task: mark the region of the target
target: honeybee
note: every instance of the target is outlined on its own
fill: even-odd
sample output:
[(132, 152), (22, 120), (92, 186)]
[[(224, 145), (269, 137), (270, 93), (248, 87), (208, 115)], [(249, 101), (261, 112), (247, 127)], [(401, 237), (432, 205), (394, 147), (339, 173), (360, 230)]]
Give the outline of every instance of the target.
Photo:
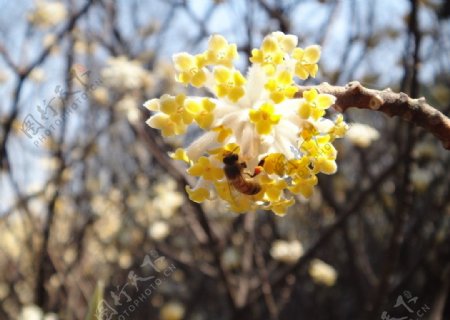
[(244, 172), (243, 171), (246, 167), (245, 162), (240, 163), (238, 162), (239, 158), (238, 154), (231, 152), (223, 157), (224, 168), (224, 172), (226, 177), (228, 181), (235, 189), (241, 193), (248, 195), (255, 195), (261, 191), (261, 185), (257, 182), (252, 179), (257, 174), (256, 170), (253, 175), (247, 174), (252, 178), (246, 178), (243, 176)]

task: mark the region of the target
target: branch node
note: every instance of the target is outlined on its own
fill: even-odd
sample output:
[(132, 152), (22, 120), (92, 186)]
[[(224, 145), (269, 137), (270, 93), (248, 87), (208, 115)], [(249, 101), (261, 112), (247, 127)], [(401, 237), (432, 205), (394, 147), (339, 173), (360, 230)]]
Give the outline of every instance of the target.
[(413, 99), (403, 92), (394, 94), (390, 88), (385, 89), (381, 91), (366, 88), (357, 81), (353, 81), (343, 86), (333, 86), (326, 83), (315, 86), (299, 86), (300, 90), (297, 94), (297, 98), (304, 91), (315, 87), (319, 89), (321, 93), (334, 95), (336, 98), (333, 108), (339, 112), (344, 112), (350, 108), (368, 109), (373, 110), (380, 111), (390, 116), (399, 116), (404, 120), (415, 124), (424, 128), (431, 133), (442, 142), (443, 147), (450, 150), (450, 118), (429, 104), (424, 97)]
[(421, 105), (422, 106), (424, 105), (419, 102), (418, 104), (414, 103), (409, 104), (409, 106), (410, 110), (415, 111), (419, 110)]
[(354, 92), (361, 92), (361, 84), (357, 81), (353, 81), (349, 83), (347, 87), (350, 90)]
[(379, 94), (372, 96), (369, 103), (369, 108), (373, 110), (378, 110), (383, 103), (384, 105), (384, 101), (383, 99)]
[(400, 92), (399, 95), (399, 100), (403, 103), (407, 103), (409, 98), (407, 94), (403, 92)]
[(418, 100), (418, 102), (420, 106), (424, 106), (426, 104), (426, 100), (425, 97), (420, 97)]

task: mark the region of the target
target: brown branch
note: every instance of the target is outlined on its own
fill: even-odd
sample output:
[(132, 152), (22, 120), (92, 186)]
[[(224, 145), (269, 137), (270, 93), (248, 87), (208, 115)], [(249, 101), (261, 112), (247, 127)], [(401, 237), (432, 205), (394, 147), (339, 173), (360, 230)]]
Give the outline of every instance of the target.
[[(223, 245), (221, 241), (215, 233), (208, 218), (201, 205), (186, 199), (188, 201), (185, 208), (194, 214), (198, 223), (206, 236), (208, 240), (207, 244), (210, 251), (213, 256), (215, 266), (226, 290), (225, 290), (227, 301), (232, 309), (236, 311), (236, 303), (233, 295), (234, 291), (230, 282), (229, 276), (222, 263), (221, 254)], [(153, 134), (152, 129), (146, 126), (140, 125), (133, 129), (144, 139), (144, 140), (151, 153), (161, 167), (165, 168), (174, 180), (175, 179), (180, 187), (191, 184), (191, 178), (186, 173), (173, 163), (167, 154), (162, 150), (167, 149), (163, 146), (159, 145), (155, 135)], [(186, 193), (182, 194), (186, 197)]]
[(323, 83), (316, 86), (300, 86), (297, 95), (301, 96), (303, 92), (312, 88), (317, 89), (320, 93), (331, 94), (337, 98), (334, 106), (338, 111), (343, 112), (350, 108), (356, 108), (374, 110), (382, 112), (392, 117), (397, 116), (409, 122), (424, 128), (438, 138), (442, 143), (444, 148), (450, 150), (450, 119), (440, 111), (428, 104), (424, 97), (417, 99), (410, 98), (406, 93), (395, 93), (388, 89), (380, 91), (366, 88), (356, 81), (354, 81), (344, 86), (333, 86), (327, 83)]
[(272, 287), (270, 283), (269, 272), (262, 251), (261, 246), (256, 244), (255, 247), (255, 260), (258, 271), (259, 276), (261, 283), (261, 290), (264, 296), (265, 303), (267, 308), (269, 312), (269, 319), (274, 320), (279, 320), (279, 308), (275, 300)]
[[(31, 73), (33, 69), (44, 63), (47, 58), (50, 54), (52, 49), (60, 42), (62, 41), (65, 35), (71, 32), (76, 26), (79, 19), (88, 12), (94, 0), (89, 0), (79, 11), (73, 14), (66, 26), (57, 34), (55, 42), (45, 47), (44, 49), (33, 62), (19, 70), (17, 82), (14, 89), (12, 106), (10, 115), (7, 118), (4, 125), (4, 132), (3, 137), (0, 141), (0, 171), (2, 168), (6, 171), (10, 171), (9, 160), (9, 156), (7, 150), (7, 142), (11, 133), (13, 124), (19, 114), (19, 102), (23, 86), (25, 81)], [(12, 60), (8, 61), (4, 52), (0, 49), (0, 54), (2, 54), (8, 64), (14, 69)]]
[[(367, 199), (392, 173), (398, 167), (398, 162), (394, 162), (379, 174), (379, 176), (374, 180), (370, 186), (366, 188), (355, 196), (355, 200), (348, 206), (334, 223), (325, 229), (316, 241), (295, 264), (291, 265), (270, 277), (270, 283), (273, 288), (279, 286), (284, 281), (289, 283), (288, 278), (294, 276), (299, 270), (307, 265), (312, 258), (316, 256), (317, 252), (326, 244), (330, 241), (336, 232), (341, 229), (346, 222), (352, 215), (356, 214), (365, 203)], [(254, 292), (250, 298), (246, 307), (256, 302), (262, 294), (261, 290)]]
[(290, 28), (290, 24), (283, 11), (283, 8), (280, 6), (272, 7), (265, 1), (267, 0), (259, 0), (258, 2), (262, 8), (266, 11), (269, 16), (270, 17), (278, 21), (280, 27), (280, 31), (284, 32), (285, 33), (289, 33)]
[(253, 267), (254, 245), (254, 237), (255, 221), (256, 217), (254, 212), (248, 212), (245, 218), (244, 225), (244, 233), (245, 241), (243, 249), (242, 268), (242, 272), (239, 278), (238, 289), (235, 295), (235, 301), (238, 308), (244, 307), (247, 301), (250, 288), (250, 279), (254, 273), (252, 271)]

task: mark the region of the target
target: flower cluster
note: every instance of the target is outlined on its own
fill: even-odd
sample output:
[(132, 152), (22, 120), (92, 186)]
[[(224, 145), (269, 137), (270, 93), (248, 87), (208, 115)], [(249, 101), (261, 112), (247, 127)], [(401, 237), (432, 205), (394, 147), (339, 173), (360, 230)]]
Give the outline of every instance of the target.
[[(185, 53), (176, 54), (173, 58), (177, 74), (177, 81), (184, 84), (208, 89), (216, 98), (163, 95), (160, 99), (148, 100), (143, 106), (154, 112), (146, 124), (161, 131), (163, 136), (182, 135), (186, 133), (189, 126), (195, 124), (205, 132), (186, 149), (177, 149), (171, 157), (189, 164), (188, 174), (198, 178), (197, 183), (193, 188), (185, 187), (191, 200), (197, 202), (218, 198), (225, 200), (234, 212), (244, 212), (257, 209), (271, 210), (277, 214), (284, 214), (288, 208), (294, 204), (296, 194), (308, 198), (312, 195), (318, 173), (332, 174), (336, 172), (336, 161), (337, 152), (331, 142), (345, 134), (347, 126), (340, 114), (334, 121), (324, 118), (326, 111), (335, 101), (335, 97), (312, 89), (299, 93), (294, 78), (305, 79), (316, 76), (321, 48), (315, 44), (304, 49), (297, 47), (297, 37), (279, 32), (274, 32), (264, 38), (261, 48), (253, 50), (250, 59), (252, 64), (245, 78), (232, 64), (238, 56), (236, 45), (228, 43), (224, 37), (217, 35), (211, 37), (206, 51), (196, 55)], [(236, 168), (240, 174), (236, 177), (226, 176), (224, 159), (233, 154), (237, 154)]]
[(29, 13), (28, 18), (29, 21), (36, 26), (39, 27), (45, 28), (54, 26), (65, 20), (67, 17), (67, 10), (63, 3), (59, 2), (55, 2), (45, 1), (40, 0), (36, 2), (36, 6), (34, 10)]
[(120, 92), (132, 91), (141, 88), (152, 88), (154, 85), (154, 81), (151, 74), (144, 69), (137, 60), (130, 60), (124, 56), (121, 56), (108, 59), (106, 67), (102, 69), (101, 74), (102, 79), (107, 87), (114, 89)]

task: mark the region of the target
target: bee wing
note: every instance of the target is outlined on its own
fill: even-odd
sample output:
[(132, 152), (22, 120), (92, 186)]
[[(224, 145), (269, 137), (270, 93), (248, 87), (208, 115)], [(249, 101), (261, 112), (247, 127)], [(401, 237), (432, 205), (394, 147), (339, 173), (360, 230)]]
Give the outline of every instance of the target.
[(227, 180), (228, 187), (229, 191), (229, 194), (234, 206), (238, 206), (238, 202), (235, 200), (239, 198), (240, 192), (233, 186), (229, 180)]
[(256, 199), (253, 195), (247, 195), (241, 192), (237, 189), (228, 181), (229, 194), (230, 196), (231, 201), (230, 205), (232, 210), (238, 212), (245, 212), (252, 209), (252, 203), (254, 203)]

